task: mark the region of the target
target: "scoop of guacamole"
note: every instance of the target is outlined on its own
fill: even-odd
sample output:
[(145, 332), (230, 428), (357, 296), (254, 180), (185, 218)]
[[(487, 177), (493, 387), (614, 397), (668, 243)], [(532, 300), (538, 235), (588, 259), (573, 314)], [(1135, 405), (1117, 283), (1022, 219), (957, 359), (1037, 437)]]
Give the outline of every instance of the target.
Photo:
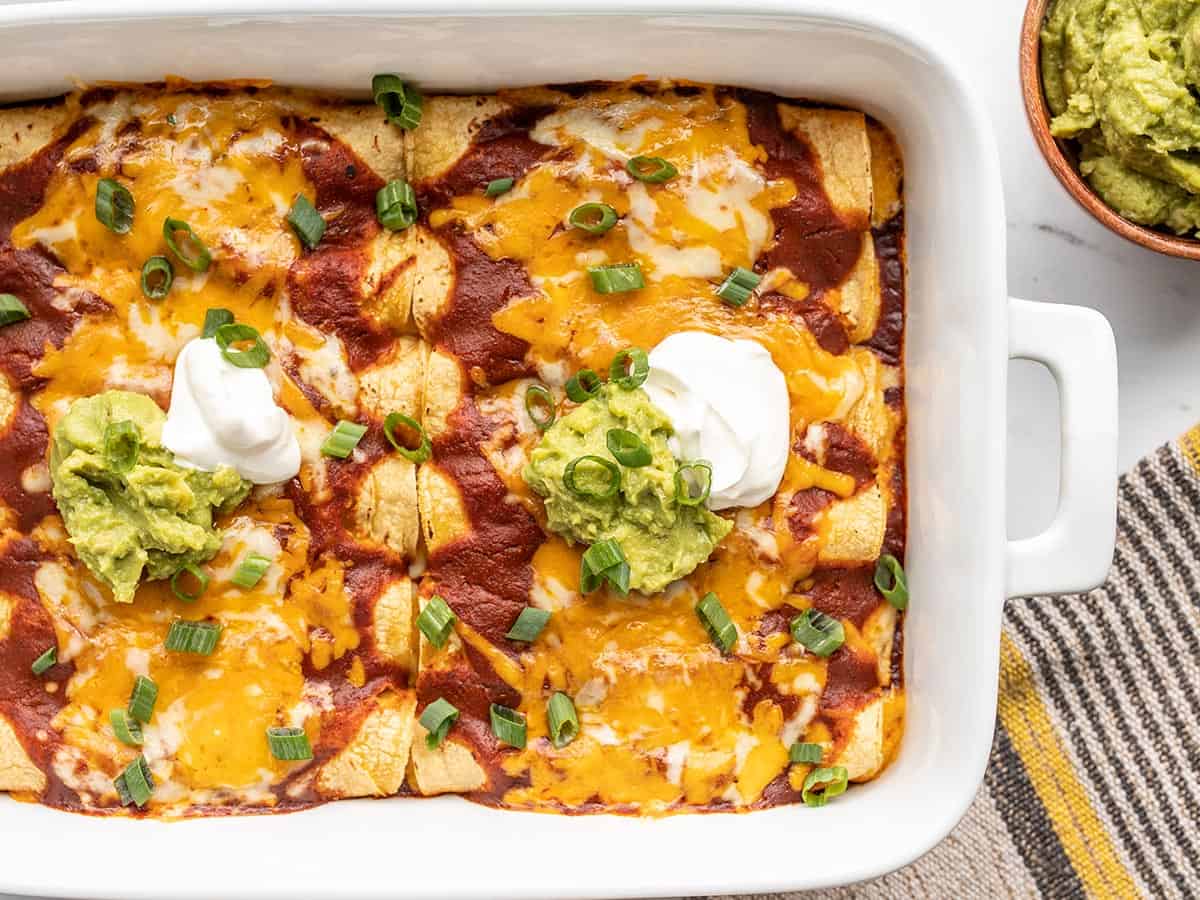
[(145, 395), (122, 391), (110, 391), (75, 401), (55, 427), (50, 458), (53, 495), (78, 556), (95, 575), (111, 587), (117, 602), (130, 602), (143, 573), (150, 579), (168, 578), (184, 565), (201, 563), (216, 555), (222, 537), (213, 524), (214, 511), (228, 511), (243, 500), (252, 486), (228, 466), (209, 473), (176, 466), (172, 453), (161, 445), (161, 432), (166, 417), (156, 403)]
[[(549, 427), (523, 473), (527, 482), (545, 501), (549, 528), (573, 542), (591, 544), (608, 538), (618, 541), (630, 566), (630, 587), (645, 593), (655, 593), (694, 570), (732, 529), (732, 523), (701, 506), (682, 506), (676, 503), (674, 477), (678, 464), (667, 443), (674, 430), (668, 417), (650, 401), (643, 390), (607, 385), (595, 396)], [(619, 466), (621, 486), (612, 497), (579, 497), (564, 485), (564, 472), (571, 461), (586, 455), (600, 456)], [(607, 433), (615, 428), (634, 432), (651, 451), (651, 464), (634, 468), (621, 466), (607, 448)], [(598, 468), (589, 475), (578, 469), (577, 485), (599, 487), (605, 476)]]
[(1080, 171), (1099, 195), (1122, 216), (1144, 225), (1165, 226), (1181, 234), (1200, 227), (1200, 39), (1200, 6), (1193, 0), (1055, 0), (1042, 32), (1041, 62), (1045, 94), (1053, 115), (1051, 130), (1055, 137), (1080, 140)]

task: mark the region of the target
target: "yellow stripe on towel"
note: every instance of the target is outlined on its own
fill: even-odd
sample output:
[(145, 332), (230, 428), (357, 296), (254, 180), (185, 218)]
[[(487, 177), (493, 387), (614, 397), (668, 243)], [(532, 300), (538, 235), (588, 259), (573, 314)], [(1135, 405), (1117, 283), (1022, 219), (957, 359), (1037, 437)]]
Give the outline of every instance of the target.
[(1138, 896), (1139, 892), (1129, 874), (1121, 863), (1107, 831), (1096, 814), (1085, 790), (1065, 754), (1042, 699), (1038, 694), (1029, 664), (1009, 637), (1002, 636), (999, 706), (999, 716), (1038, 796), (1045, 808), (1067, 856), (1090, 896), (1127, 898)]
[(1181, 450), (1196, 474), (1200, 476), (1200, 423), (1181, 436), (1178, 442)]

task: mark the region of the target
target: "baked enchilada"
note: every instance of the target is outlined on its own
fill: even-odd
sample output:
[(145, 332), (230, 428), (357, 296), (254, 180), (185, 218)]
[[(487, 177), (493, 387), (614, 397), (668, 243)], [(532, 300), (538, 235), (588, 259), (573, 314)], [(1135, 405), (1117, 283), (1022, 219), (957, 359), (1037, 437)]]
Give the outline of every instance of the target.
[(501, 808), (654, 814), (825, 802), (884, 769), (902, 735), (904, 576), (903, 222), (900, 157), (887, 131), (862, 115), (724, 87), (668, 83), (588, 84), (426, 98), (394, 76), (376, 76), (373, 104), (327, 99), (251, 83), (94, 88), (53, 104), (0, 109), (0, 791), (74, 811), (172, 816), (288, 810), (343, 797), (455, 793)]

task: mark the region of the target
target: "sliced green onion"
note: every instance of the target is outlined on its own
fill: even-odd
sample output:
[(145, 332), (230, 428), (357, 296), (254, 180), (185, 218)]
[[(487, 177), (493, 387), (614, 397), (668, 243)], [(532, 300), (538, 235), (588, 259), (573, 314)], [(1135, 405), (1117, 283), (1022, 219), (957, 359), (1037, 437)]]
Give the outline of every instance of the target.
[(171, 623), (165, 642), (165, 648), (170, 651), (206, 656), (210, 655), (215, 649), (222, 629), (219, 624), (207, 621), (195, 621), (178, 619)]
[(700, 506), (710, 497), (712, 478), (712, 465), (704, 460), (695, 460), (679, 464), (674, 476), (675, 500), (680, 506)]
[(348, 458), (367, 431), (367, 426), (345, 420), (339, 420), (333, 429), (320, 447), (320, 452), (324, 455), (340, 459)]
[(532, 384), (525, 390), (524, 403), (526, 412), (539, 430), (544, 431), (552, 425), (556, 418), (556, 407), (553, 397), (548, 388), (540, 384)]
[(894, 608), (898, 610), (906, 610), (909, 600), (909, 595), (905, 573), (899, 561), (893, 555), (885, 554), (878, 560), (874, 576), (874, 583), (877, 588)]
[(555, 692), (548, 701), (547, 713), (550, 736), (555, 747), (560, 749), (571, 743), (579, 734), (580, 724), (577, 712), (572, 700), (568, 695), (562, 692)]
[(741, 307), (748, 301), (754, 290), (761, 281), (761, 276), (744, 268), (738, 267), (733, 269), (723, 282), (716, 290), (717, 295), (730, 306)]
[(844, 627), (840, 621), (816, 610), (810, 608), (791, 620), (790, 626), (791, 634), (796, 641), (818, 656), (827, 657), (843, 645), (845, 638)]
[(115, 709), (110, 711), (110, 723), (117, 738), (124, 744), (130, 746), (139, 746), (143, 744), (144, 737), (140, 723), (135, 719), (124, 709)]
[(287, 220), (299, 239), (307, 248), (311, 250), (316, 248), (324, 234), (326, 229), (326, 222), (312, 203), (307, 197), (298, 193), (287, 216)]
[[(214, 337), (224, 358), (233, 365), (242, 368), (264, 368), (270, 359), (270, 351), (257, 330), (249, 325), (235, 323), (220, 326), (216, 331)], [(237, 349), (232, 345), (248, 341), (252, 342), (252, 346), (245, 349)]]
[(398, 231), (406, 229), (414, 224), (419, 216), (414, 190), (407, 181), (399, 179), (389, 182), (376, 193), (376, 205), (377, 219), (383, 227), (393, 231)]
[(649, 372), (648, 356), (645, 351), (636, 347), (625, 349), (617, 353), (610, 366), (610, 381), (626, 390), (632, 390), (642, 385), (645, 381)]
[(235, 319), (234, 314), (226, 308), (211, 308), (206, 311), (202, 332), (202, 339), (214, 338), (216, 333), (222, 326), (234, 323)]
[(535, 640), (540, 634), (552, 615), (548, 610), (527, 606), (520, 613), (505, 637), (511, 640), (529, 643)]
[(407, 130), (415, 129), (420, 123), (422, 116), (423, 98), (417, 90), (394, 74), (377, 74), (372, 79), (372, 91), (374, 102), (382, 108), (389, 122)]
[(10, 293), (0, 293), (0, 327), (6, 326), (29, 319), (31, 315), (28, 309), (18, 297)]
[(449, 731), (459, 717), (459, 710), (443, 697), (439, 698), (425, 708), (419, 719), (420, 724), (427, 730), (426, 741), (427, 747), (432, 750), (437, 748), (443, 742)]
[(144, 755), (139, 755), (114, 781), (114, 786), (117, 791), (122, 806), (135, 805), (140, 808), (144, 806), (150, 798), (155, 785), (147, 762)]
[(46, 650), (35, 659), (31, 665), (31, 670), (34, 675), (39, 676), (43, 674), (57, 663), (57, 646), (52, 646)]
[[(416, 420), (402, 413), (394, 412), (387, 415), (384, 420), (383, 427), (385, 436), (391, 445), (405, 458), (415, 463), (422, 463), (429, 459), (432, 453), (431, 442), (423, 428)], [(397, 438), (395, 434), (395, 429), (401, 426), (414, 433), (417, 439), (417, 446), (413, 448)]]
[(249, 553), (240, 563), (231, 580), (236, 585), (242, 588), (248, 589), (255, 587), (265, 574), (271, 565), (271, 559), (258, 553)]
[(504, 194), (511, 190), (515, 183), (514, 179), (509, 176), (504, 178), (496, 179), (489, 182), (485, 190), (485, 197), (492, 198)]
[[(204, 594), (210, 581), (209, 576), (197, 565), (189, 563), (184, 565), (171, 576), (170, 585), (173, 593), (177, 599), (186, 602), (193, 602), (197, 600)], [(184, 575), (189, 575), (198, 583), (198, 588), (193, 592), (189, 592), (183, 587), (181, 580)]]
[(129, 419), (116, 422), (110, 422), (104, 432), (104, 454), (106, 462), (113, 471), (123, 474), (132, 470), (137, 463), (140, 454), (141, 438), (137, 425)]
[(573, 375), (568, 380), (565, 386), (565, 391), (569, 399), (577, 403), (583, 403), (598, 394), (602, 386), (602, 382), (595, 371), (585, 368)]
[(678, 174), (674, 165), (662, 157), (639, 156), (632, 157), (626, 164), (626, 170), (637, 180), (648, 183), (661, 183), (669, 180)]
[(174, 280), (174, 269), (169, 259), (161, 254), (149, 258), (142, 267), (140, 283), (143, 294), (148, 298), (154, 300), (161, 300), (168, 295)]
[(607, 582), (611, 588), (621, 596), (625, 596), (629, 593), (630, 568), (622, 548), (618, 542), (612, 539), (605, 539), (592, 544), (582, 556), (581, 563), (581, 589), (585, 594), (595, 591), (603, 583)]
[[(212, 257), (211, 253), (203, 242), (186, 222), (168, 217), (164, 220), (163, 235), (169, 248), (181, 262), (197, 272), (206, 272), (211, 265)], [(182, 232), (182, 240), (176, 237)]]
[(822, 807), (831, 799), (845, 792), (848, 785), (848, 774), (846, 768), (841, 766), (817, 768), (810, 772), (803, 782), (802, 795), (803, 802), (810, 807)]
[(820, 744), (795, 742), (789, 747), (789, 759), (790, 763), (816, 764), (821, 761), (823, 754), (823, 749)]
[(110, 230), (117, 234), (126, 234), (131, 230), (135, 207), (134, 198), (128, 189), (113, 179), (103, 178), (98, 181), (95, 199), (95, 214), (97, 219)]
[[(594, 455), (585, 455), (570, 461), (564, 470), (563, 479), (564, 486), (574, 495), (585, 498), (606, 499), (616, 495), (621, 481), (620, 471), (616, 465), (607, 459)], [(607, 477), (602, 487), (598, 490), (579, 484), (576, 471), (581, 464), (587, 464), (584, 470), (586, 473), (591, 468), (596, 475), (595, 466), (606, 470)]]
[(607, 430), (606, 439), (607, 448), (617, 461), (628, 468), (634, 468), (643, 467), (650, 464), (652, 460), (651, 451), (637, 434), (629, 430), (615, 428)]
[(275, 759), (283, 761), (299, 761), (311, 759), (313, 754), (310, 742), (303, 728), (295, 727), (269, 727), (266, 731), (270, 752)]
[(526, 719), (523, 713), (505, 706), (493, 703), (490, 707), (490, 719), (492, 732), (499, 741), (503, 743), (518, 749), (523, 749), (526, 744)]
[(596, 202), (588, 202), (577, 207), (568, 215), (568, 223), (573, 227), (593, 235), (603, 234), (610, 230), (618, 221), (618, 215), (615, 209), (607, 204)]
[(737, 641), (737, 631), (736, 627), (715, 593), (709, 592), (698, 602), (695, 608), (697, 615), (709, 634), (713, 642), (724, 653), (728, 653)]
[(158, 694), (158, 688), (155, 682), (147, 676), (137, 675), (127, 708), (131, 716), (140, 723), (144, 724), (150, 721), (156, 702)]
[(441, 596), (433, 595), (418, 615), (417, 626), (422, 633), (436, 649), (441, 649), (446, 643), (453, 629), (457, 616)]
[(644, 281), (639, 263), (622, 263), (589, 267), (588, 271), (594, 290), (601, 294), (609, 294), (626, 292), (640, 289), (644, 287)]

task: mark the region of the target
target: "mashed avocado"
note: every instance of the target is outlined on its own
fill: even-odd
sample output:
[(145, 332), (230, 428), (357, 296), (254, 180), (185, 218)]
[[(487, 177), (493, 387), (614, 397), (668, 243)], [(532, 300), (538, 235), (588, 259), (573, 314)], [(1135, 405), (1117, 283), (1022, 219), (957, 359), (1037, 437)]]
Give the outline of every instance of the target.
[(1045, 93), (1054, 117), (1050, 126), (1055, 137), (1080, 140), (1080, 171), (1101, 197), (1121, 215), (1144, 225), (1164, 225), (1181, 234), (1200, 227), (1200, 58), (1200, 5), (1194, 0), (1056, 0), (1042, 32), (1041, 63)]
[(120, 391), (110, 391), (75, 401), (54, 429), (50, 463), (54, 496), (76, 552), (93, 573), (111, 587), (117, 602), (130, 602), (143, 572), (151, 579), (167, 578), (185, 565), (208, 561), (220, 547), (222, 537), (212, 523), (214, 510), (228, 511), (246, 497), (251, 485), (228, 466), (210, 473), (180, 468), (159, 441), (166, 414), (146, 395)]
[[(587, 544), (610, 538), (619, 542), (631, 569), (630, 586), (645, 593), (654, 593), (693, 571), (731, 530), (732, 523), (701, 506), (679, 506), (675, 501), (674, 475), (678, 464), (666, 441), (674, 433), (668, 417), (651, 402), (644, 391), (607, 385), (599, 394), (556, 422), (545, 434), (524, 472), (525, 480), (545, 501), (549, 527), (571, 541)], [(635, 432), (651, 451), (651, 464), (635, 468), (620, 466), (621, 484), (615, 496), (604, 499), (578, 497), (565, 487), (563, 477), (567, 464), (579, 457), (592, 454), (616, 462), (606, 445), (607, 432), (615, 427)]]

